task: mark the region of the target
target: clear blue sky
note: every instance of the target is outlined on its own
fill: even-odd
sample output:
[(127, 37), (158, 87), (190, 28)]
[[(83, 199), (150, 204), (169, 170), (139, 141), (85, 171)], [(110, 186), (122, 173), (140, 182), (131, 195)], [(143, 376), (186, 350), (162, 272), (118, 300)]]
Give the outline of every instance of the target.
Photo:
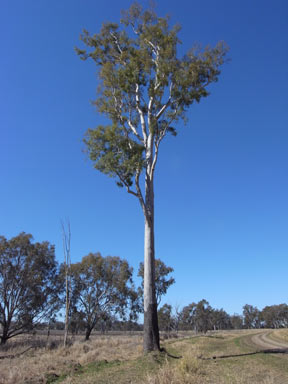
[[(175, 269), (176, 282), (163, 301), (183, 306), (206, 297), (213, 307), (222, 307), (230, 313), (241, 312), (244, 304), (249, 303), (259, 307), (286, 302), (288, 295), (287, 273), (288, 267), (288, 97), (288, 2), (284, 0), (244, 0), (170, 1), (158, 0), (156, 9), (159, 15), (171, 14), (171, 23), (180, 23), (183, 53), (196, 42), (215, 44), (219, 40), (225, 40), (230, 47), (231, 62), (224, 66), (218, 83), (210, 87), (211, 95), (189, 111), (189, 125), (179, 127), (177, 138), (170, 137), (163, 142), (156, 175), (156, 256)], [(116, 186), (114, 181), (94, 170), (83, 153), (82, 137), (88, 127), (94, 127), (103, 121), (89, 103), (95, 97), (97, 83), (93, 63), (83, 62), (74, 53), (82, 28), (98, 33), (103, 21), (119, 21), (121, 9), (129, 8), (131, 1), (61, 0), (0, 0), (0, 30), (1, 36), (0, 65), (0, 173), (1, 177), (0, 200), (0, 234), (9, 238), (23, 231), (33, 234), (35, 241), (47, 240), (56, 245), (57, 260), (63, 261), (60, 222), (61, 218), (70, 217), (72, 231), (72, 261), (76, 262), (91, 251), (99, 251), (104, 255), (117, 255), (127, 259), (136, 270), (143, 259), (143, 217), (138, 201)]]

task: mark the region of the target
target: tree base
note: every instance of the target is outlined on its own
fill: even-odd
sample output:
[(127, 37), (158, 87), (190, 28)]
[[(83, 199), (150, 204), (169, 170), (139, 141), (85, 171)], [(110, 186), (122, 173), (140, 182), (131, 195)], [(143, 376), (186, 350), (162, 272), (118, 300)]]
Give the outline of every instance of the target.
[(157, 304), (150, 304), (148, 307), (147, 311), (144, 311), (144, 328), (143, 343), (143, 347), (144, 353), (155, 351), (160, 351), (160, 341), (158, 324), (157, 309)]

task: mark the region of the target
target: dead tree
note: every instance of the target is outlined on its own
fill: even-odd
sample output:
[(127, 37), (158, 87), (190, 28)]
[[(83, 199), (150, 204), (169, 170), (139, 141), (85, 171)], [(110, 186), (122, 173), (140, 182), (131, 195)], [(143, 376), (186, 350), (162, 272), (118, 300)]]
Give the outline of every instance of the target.
[(64, 340), (64, 347), (66, 347), (67, 343), (68, 332), (69, 324), (69, 314), (71, 299), (71, 272), (70, 274), (71, 266), (71, 256), (70, 252), (71, 236), (70, 221), (66, 219), (66, 229), (65, 224), (61, 221), (62, 233), (63, 246), (64, 258), (64, 262), (65, 284), (65, 317)]

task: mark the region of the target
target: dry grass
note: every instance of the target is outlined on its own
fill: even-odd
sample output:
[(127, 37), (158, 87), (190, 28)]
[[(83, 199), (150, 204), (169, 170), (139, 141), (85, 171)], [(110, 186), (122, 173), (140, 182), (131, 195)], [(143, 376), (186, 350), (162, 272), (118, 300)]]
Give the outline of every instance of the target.
[[(121, 361), (134, 359), (142, 354), (142, 339), (138, 336), (123, 336), (119, 337), (92, 336), (91, 341), (87, 342), (77, 341), (71, 346), (66, 349), (60, 345), (57, 348), (58, 340), (51, 340), (49, 348), (43, 347), (43, 343), (38, 343), (40, 347), (31, 349), (26, 353), (18, 357), (11, 359), (4, 359), (0, 360), (0, 384), (46, 383), (48, 377), (55, 377), (65, 374), (72, 374), (78, 370), (83, 366), (96, 361), (113, 361), (117, 360)], [(5, 351), (0, 351), (0, 355), (6, 355), (17, 354), (26, 349), (28, 345), (27, 340), (24, 345), (19, 338), (17, 342), (15, 341), (9, 349)]]
[[(93, 336), (90, 342), (83, 342), (79, 339), (68, 348), (64, 349), (55, 338), (49, 349), (43, 347), (44, 339), (33, 342), (39, 346), (16, 358), (0, 360), (0, 384), (36, 384), (45, 383), (49, 384), (56, 381), (66, 384), (115, 384), (226, 384), (288, 384), (288, 355), (279, 355), (261, 354), (223, 359), (207, 360), (200, 360), (200, 356), (207, 357), (245, 353), (256, 349), (251, 340), (256, 331), (233, 331), (193, 337), (182, 339), (166, 339), (164, 345), (170, 355), (183, 357), (175, 360), (163, 353), (159, 354), (142, 355), (142, 338), (138, 336)], [(8, 350), (0, 349), (0, 355), (18, 353), (27, 348), (27, 340), (19, 338), (12, 344)], [(284, 340), (288, 337), (288, 330), (275, 330), (273, 337)]]
[(205, 360), (198, 359), (199, 355), (207, 357), (244, 353), (255, 350), (246, 342), (256, 331), (243, 331), (241, 332), (229, 332), (219, 333), (211, 337), (201, 337), (188, 340), (174, 342), (171, 346), (176, 351), (182, 351), (183, 358), (174, 362), (168, 361), (161, 367), (155, 375), (148, 375), (147, 380), (145, 384), (288, 384), (288, 355), (257, 355), (237, 357), (233, 357), (225, 359)]
[(200, 360), (197, 357), (199, 353), (199, 349), (197, 346), (193, 346), (189, 350), (185, 351), (182, 358), (178, 361), (167, 360), (163, 366), (158, 370), (156, 374), (148, 374), (145, 384), (186, 384), (195, 383), (199, 384), (206, 383), (205, 378), (206, 373), (205, 370), (205, 364)]
[(286, 342), (288, 342), (288, 329), (277, 329), (272, 332), (272, 337), (273, 337), (277, 340), (282, 340)]

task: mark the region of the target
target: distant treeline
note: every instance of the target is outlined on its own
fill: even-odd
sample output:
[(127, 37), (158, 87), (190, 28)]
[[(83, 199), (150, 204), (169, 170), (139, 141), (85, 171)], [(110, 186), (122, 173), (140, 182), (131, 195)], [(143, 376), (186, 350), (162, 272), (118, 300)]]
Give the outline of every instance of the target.
[[(115, 256), (104, 257), (99, 253), (91, 253), (83, 257), (80, 262), (68, 264), (67, 263), (57, 264), (55, 257), (55, 247), (48, 242), (34, 243), (32, 235), (21, 233), (8, 241), (4, 236), (0, 236), (0, 338), (2, 344), (14, 336), (37, 329), (64, 329), (66, 323), (58, 320), (68, 307), (68, 329), (75, 334), (83, 331), (87, 340), (93, 330), (104, 332), (112, 330), (142, 330), (143, 326), (138, 324), (139, 314), (143, 313), (143, 284), (144, 266), (140, 262), (138, 275), (141, 279), (141, 285), (136, 287), (133, 281), (133, 269), (126, 260)], [(210, 330), (252, 328), (279, 328), (288, 326), (288, 306), (284, 304), (268, 306), (261, 311), (251, 305), (244, 305), (242, 315), (229, 315), (222, 309), (213, 309), (205, 299), (196, 303), (192, 303), (182, 309), (166, 304), (160, 307), (161, 300), (175, 280), (171, 275), (173, 268), (167, 266), (159, 259), (155, 259), (155, 284), (158, 309), (159, 328), (163, 331), (193, 330), (197, 332), (206, 332)]]
[(182, 309), (172, 307), (171, 305), (165, 304), (159, 309), (158, 314), (159, 324), (160, 330), (165, 331), (192, 330), (196, 332), (206, 332), (209, 330), (246, 329), (261, 328), (279, 328), (288, 327), (288, 305), (286, 304), (267, 306), (261, 311), (257, 307), (247, 304), (243, 306), (243, 312), (240, 316), (239, 314), (229, 315), (225, 310), (212, 308), (208, 302), (204, 299), (196, 303), (192, 303), (186, 306)]
[[(254, 306), (246, 304), (243, 308), (242, 315), (236, 314), (230, 315), (222, 309), (213, 309), (206, 300), (202, 300), (197, 303), (193, 303), (181, 309), (173, 307), (165, 303), (158, 311), (158, 315), (159, 327), (161, 331), (170, 332), (177, 332), (180, 330), (192, 330), (196, 332), (206, 332), (209, 330), (249, 329), (264, 328), (288, 328), (288, 305), (283, 304), (267, 306), (261, 311)], [(98, 332), (105, 333), (112, 331), (143, 331), (143, 325), (135, 321), (120, 321), (112, 316), (100, 320), (94, 330)], [(80, 319), (75, 319), (71, 318), (69, 330), (74, 334), (85, 332), (85, 321)], [(43, 330), (49, 326), (51, 330), (64, 330), (65, 325), (63, 321), (55, 320), (50, 323), (43, 323), (37, 327)]]

